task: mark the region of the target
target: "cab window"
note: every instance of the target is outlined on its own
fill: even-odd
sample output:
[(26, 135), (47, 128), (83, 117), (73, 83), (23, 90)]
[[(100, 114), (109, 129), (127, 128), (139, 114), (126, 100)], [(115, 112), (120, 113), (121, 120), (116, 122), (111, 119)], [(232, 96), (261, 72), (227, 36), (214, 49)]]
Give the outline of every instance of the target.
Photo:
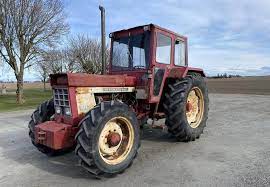
[(170, 60), (171, 46), (171, 38), (167, 36), (160, 33), (157, 33), (157, 40), (156, 57), (156, 61), (160, 63), (166, 64), (170, 64)]
[(174, 61), (175, 65), (180, 66), (185, 66), (185, 43), (183, 41), (177, 40), (175, 42), (175, 53), (174, 57), (175, 55), (174, 59), (175, 57)]

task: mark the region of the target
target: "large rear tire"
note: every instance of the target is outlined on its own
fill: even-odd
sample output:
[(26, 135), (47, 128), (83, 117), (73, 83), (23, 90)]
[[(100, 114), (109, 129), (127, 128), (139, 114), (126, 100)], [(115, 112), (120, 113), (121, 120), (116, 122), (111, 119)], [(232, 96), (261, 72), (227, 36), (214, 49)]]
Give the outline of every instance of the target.
[(198, 74), (192, 74), (180, 80), (178, 80), (174, 83), (169, 85), (169, 91), (165, 95), (166, 99), (163, 106), (164, 106), (166, 117), (166, 124), (170, 133), (176, 137), (178, 141), (183, 141), (187, 142), (189, 141), (193, 141), (197, 138), (199, 138), (205, 128), (208, 115), (209, 106), (208, 91), (206, 84), (203, 77)]
[(39, 124), (50, 120), (50, 118), (54, 115), (55, 111), (54, 108), (54, 104), (53, 99), (52, 99), (43, 103), (32, 113), (31, 118), (28, 125), (29, 131), (29, 136), (31, 139), (32, 144), (41, 152), (50, 156), (54, 155), (56, 152), (52, 149), (41, 144), (37, 144), (35, 141), (35, 136), (34, 129), (35, 131), (35, 126)]
[(76, 136), (77, 145), (75, 151), (79, 158), (79, 162), (82, 167), (95, 176), (111, 176), (122, 172), (131, 165), (133, 160), (136, 156), (140, 143), (139, 125), (135, 114), (126, 104), (116, 101), (107, 101), (101, 103), (87, 113), (80, 123), (80, 129)]

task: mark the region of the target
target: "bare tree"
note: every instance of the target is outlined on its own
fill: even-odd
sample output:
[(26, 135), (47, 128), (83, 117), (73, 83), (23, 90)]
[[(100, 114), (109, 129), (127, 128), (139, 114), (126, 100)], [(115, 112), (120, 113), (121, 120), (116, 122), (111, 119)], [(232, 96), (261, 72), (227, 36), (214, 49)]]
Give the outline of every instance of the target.
[(48, 72), (52, 74), (61, 73), (63, 72), (63, 67), (62, 62), (63, 62), (61, 53), (60, 51), (56, 49), (52, 49), (42, 53), (41, 57), (44, 64), (46, 64), (46, 68), (48, 69)]
[(65, 20), (64, 9), (63, 4), (61, 0), (0, 0), (0, 54), (8, 65), (13, 69), (17, 82), (17, 103), (23, 103), (23, 84), (24, 70), (34, 64), (34, 59), (39, 55), (40, 51), (52, 46), (59, 40), (62, 35), (67, 33), (68, 29), (68, 26)]
[[(76, 63), (78, 67), (78, 71), (80, 71), (93, 74), (100, 74), (101, 72), (102, 67), (101, 60), (101, 44), (99, 40), (90, 38), (89, 36), (85, 35), (76, 35), (78, 36), (71, 37), (69, 40), (68, 45), (68, 49), (69, 53), (68, 55), (69, 61), (75, 62)], [(107, 46), (106, 51), (106, 61), (108, 65), (109, 55), (109, 50)]]
[(63, 71), (66, 72), (70, 72), (70, 73), (74, 72), (78, 72), (80, 71), (79, 66), (76, 62), (76, 61), (72, 60), (74, 59), (70, 57), (74, 55), (72, 55), (72, 51), (70, 51), (68, 47), (66, 48), (61, 50), (62, 64), (61, 62), (63, 69)]
[(62, 59), (63, 57), (60, 50), (53, 49), (51, 50), (45, 51), (39, 56), (41, 57), (37, 64), (36, 65), (36, 70), (37, 75), (43, 84), (44, 92), (46, 89), (46, 82), (49, 78), (49, 74), (63, 73), (63, 68), (62, 61), (65, 61)]
[(48, 80), (49, 76), (49, 69), (47, 64), (43, 62), (39, 62), (37, 65), (37, 70), (38, 76), (43, 84), (43, 90), (46, 91), (46, 81)]
[(70, 57), (69, 59), (70, 53), (67, 49), (53, 49), (45, 52), (42, 55), (41, 54), (43, 63), (45, 63), (49, 73), (52, 74), (67, 72), (76, 72), (77, 70), (77, 66), (74, 61), (70, 60), (72, 59)]
[(3, 64), (3, 58), (4, 57), (0, 56), (0, 66), (1, 70), (0, 68), (1, 71), (4, 65)]

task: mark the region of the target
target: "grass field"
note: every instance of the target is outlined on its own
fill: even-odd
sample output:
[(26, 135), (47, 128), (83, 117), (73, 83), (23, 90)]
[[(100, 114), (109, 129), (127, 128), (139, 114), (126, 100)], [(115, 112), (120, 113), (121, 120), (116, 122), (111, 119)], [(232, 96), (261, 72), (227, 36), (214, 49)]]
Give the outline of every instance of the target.
[(8, 111), (19, 110), (35, 108), (41, 103), (46, 100), (47, 100), (52, 97), (51, 89), (44, 92), (42, 89), (37, 88), (33, 88), (31, 89), (26, 89), (24, 90), (24, 94), (26, 102), (24, 104), (18, 105), (16, 102), (16, 95), (12, 94), (13, 95), (0, 95), (0, 112)]
[[(24, 89), (43, 89), (43, 83), (39, 82), (36, 82), (32, 83), (24, 83)], [(0, 83), (0, 87), (1, 89), (1, 85), (4, 84), (6, 86), (7, 90), (16, 90), (17, 86), (16, 88), (17, 84), (15, 83)], [(50, 84), (48, 83), (46, 83), (46, 89), (50, 89)]]

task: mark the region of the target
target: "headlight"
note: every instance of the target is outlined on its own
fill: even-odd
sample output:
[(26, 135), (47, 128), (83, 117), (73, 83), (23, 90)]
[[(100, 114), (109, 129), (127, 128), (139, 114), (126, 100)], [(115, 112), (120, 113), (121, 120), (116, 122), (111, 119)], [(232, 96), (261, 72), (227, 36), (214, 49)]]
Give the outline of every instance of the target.
[(70, 108), (64, 108), (64, 111), (65, 115), (71, 116), (69, 115), (71, 115), (71, 111)]
[(55, 112), (58, 114), (62, 113), (61, 112), (61, 108), (59, 106), (55, 106)]

